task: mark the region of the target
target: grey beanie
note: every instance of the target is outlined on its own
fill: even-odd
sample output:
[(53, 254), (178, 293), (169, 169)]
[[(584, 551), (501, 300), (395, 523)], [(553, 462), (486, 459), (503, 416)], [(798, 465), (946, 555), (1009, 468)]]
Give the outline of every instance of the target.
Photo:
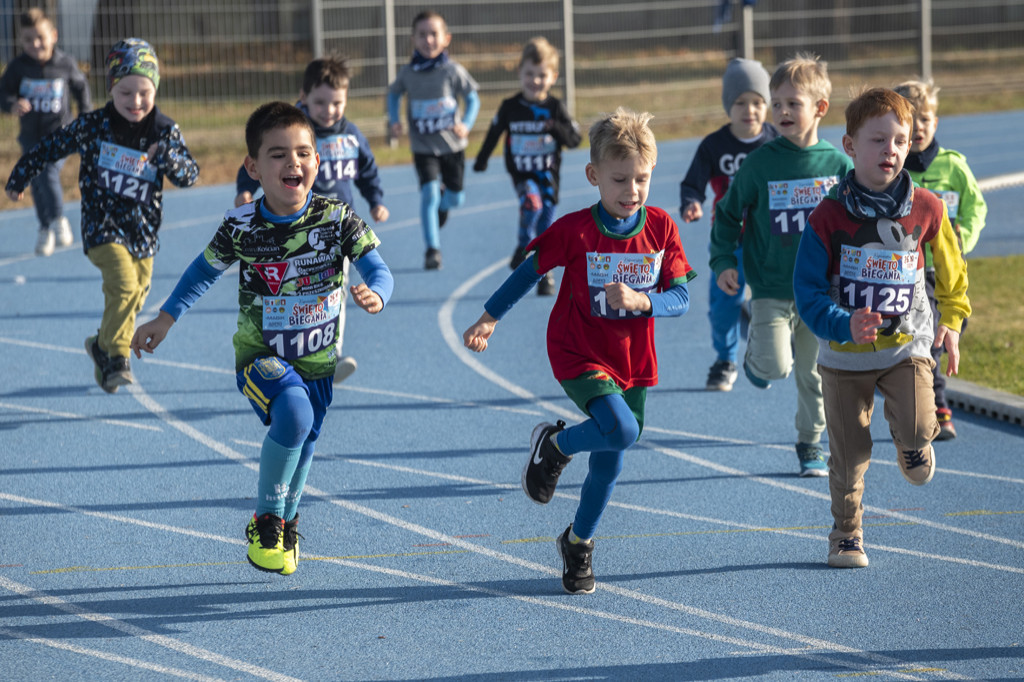
[(759, 61), (739, 58), (734, 58), (729, 62), (723, 76), (722, 87), (722, 103), (727, 114), (738, 97), (745, 92), (753, 92), (762, 96), (766, 103), (770, 103), (769, 75), (765, 69)]

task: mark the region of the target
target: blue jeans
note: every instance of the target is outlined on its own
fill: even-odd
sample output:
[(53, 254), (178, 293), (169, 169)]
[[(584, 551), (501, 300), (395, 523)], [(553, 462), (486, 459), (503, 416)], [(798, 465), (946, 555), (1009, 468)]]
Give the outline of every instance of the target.
[(741, 326), (740, 322), (745, 285), (742, 246), (736, 250), (739, 291), (734, 295), (726, 294), (718, 285), (715, 277), (710, 277), (709, 304), (708, 315), (711, 327), (713, 349), (716, 351), (718, 361), (728, 361), (736, 364)]
[(44, 165), (42, 171), (30, 183), (30, 189), (40, 227), (45, 228), (49, 227), (63, 215), (63, 199), (60, 175), (66, 159), (62, 159), (56, 162)]

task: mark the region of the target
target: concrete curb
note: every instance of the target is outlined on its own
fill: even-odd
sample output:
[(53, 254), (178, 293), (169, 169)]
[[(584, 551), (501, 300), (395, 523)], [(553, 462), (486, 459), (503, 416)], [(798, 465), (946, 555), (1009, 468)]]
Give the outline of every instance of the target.
[(979, 386), (950, 376), (947, 380), (946, 396), (949, 403), (954, 409), (986, 416), (1020, 426), (1024, 426), (1024, 397)]

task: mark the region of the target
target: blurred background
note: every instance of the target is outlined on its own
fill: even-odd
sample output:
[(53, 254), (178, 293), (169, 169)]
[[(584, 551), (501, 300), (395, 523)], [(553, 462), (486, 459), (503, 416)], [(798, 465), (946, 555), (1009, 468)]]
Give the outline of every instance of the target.
[[(178, 122), (203, 166), (203, 184), (230, 181), (244, 152), (242, 125), (254, 106), (267, 100), (297, 98), (302, 70), (313, 56), (347, 54), (353, 74), (347, 115), (366, 132), (381, 163), (409, 160), (407, 148), (388, 148), (385, 139), (385, 91), (398, 68), (409, 59), (412, 17), (426, 7), (445, 15), (453, 38), (449, 53), (469, 70), (481, 86), (482, 110), (473, 138), (477, 145), (501, 99), (518, 90), (516, 68), (522, 44), (533, 35), (544, 35), (563, 52), (557, 93), (583, 125), (619, 105), (651, 111), (658, 137), (699, 137), (725, 122), (720, 100), (720, 78), (727, 61), (736, 55), (760, 59), (768, 70), (795, 51), (815, 52), (828, 62), (833, 84), (833, 106), (825, 125), (841, 123), (844, 103), (863, 85), (890, 85), (915, 76), (932, 76), (941, 87), (940, 114), (1024, 108), (1024, 0), (632, 0), (461, 0), (431, 4), (407, 0), (64, 0), (0, 0), (0, 62), (7, 63), (19, 50), (16, 34), (18, 14), (29, 6), (40, 6), (57, 22), (60, 48), (76, 57), (92, 83), (95, 107), (106, 102), (102, 64), (108, 48), (122, 37), (137, 36), (152, 42), (161, 61), (160, 108)], [(3, 115), (0, 119), (0, 166), (8, 170), (18, 156), (16, 118)], [(64, 172), (72, 186), (75, 174)]]

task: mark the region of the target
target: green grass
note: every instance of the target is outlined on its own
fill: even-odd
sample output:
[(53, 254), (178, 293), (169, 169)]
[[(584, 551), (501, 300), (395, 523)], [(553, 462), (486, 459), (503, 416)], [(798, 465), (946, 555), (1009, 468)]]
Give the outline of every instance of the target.
[(1020, 275), (1024, 268), (1024, 254), (1004, 257), (972, 258), (968, 260), (969, 295), (973, 309), (967, 329), (960, 339), (961, 359), (959, 377), (973, 383), (1024, 397), (1024, 279)]

